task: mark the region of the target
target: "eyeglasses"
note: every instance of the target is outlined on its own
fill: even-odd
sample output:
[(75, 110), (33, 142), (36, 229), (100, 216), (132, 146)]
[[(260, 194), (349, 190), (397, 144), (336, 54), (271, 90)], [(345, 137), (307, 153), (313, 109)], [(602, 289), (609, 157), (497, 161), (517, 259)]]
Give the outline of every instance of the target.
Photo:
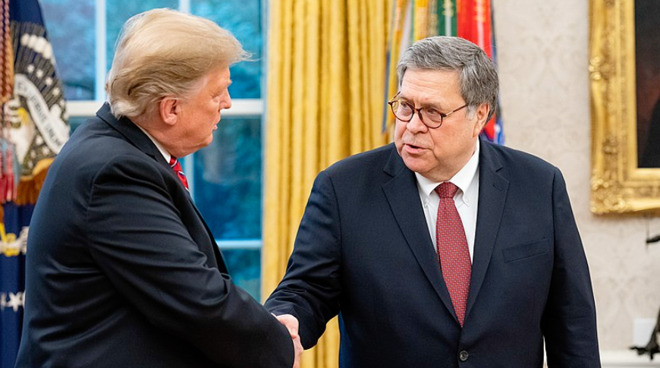
[(440, 112), (432, 107), (428, 107), (416, 108), (408, 102), (397, 99), (399, 92), (388, 103), (390, 106), (392, 112), (397, 119), (407, 123), (411, 121), (415, 113), (417, 112), (420, 119), (424, 125), (431, 129), (439, 128), (442, 124), (444, 119), (448, 117), (452, 114), (468, 106), (467, 104), (457, 108), (449, 112), (445, 113)]

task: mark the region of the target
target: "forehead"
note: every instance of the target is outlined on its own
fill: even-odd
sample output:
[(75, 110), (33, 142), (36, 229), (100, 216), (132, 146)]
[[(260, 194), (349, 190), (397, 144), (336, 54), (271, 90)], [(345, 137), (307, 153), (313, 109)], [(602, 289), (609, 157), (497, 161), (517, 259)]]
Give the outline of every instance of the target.
[(207, 76), (211, 83), (218, 85), (229, 85), (231, 82), (230, 75), (230, 71), (229, 67), (220, 67), (211, 71)]
[(409, 69), (405, 73), (402, 79), (400, 90), (400, 96), (408, 99), (431, 100), (439, 98), (449, 98), (455, 96), (460, 96), (460, 92), (459, 75), (457, 71), (443, 70)]

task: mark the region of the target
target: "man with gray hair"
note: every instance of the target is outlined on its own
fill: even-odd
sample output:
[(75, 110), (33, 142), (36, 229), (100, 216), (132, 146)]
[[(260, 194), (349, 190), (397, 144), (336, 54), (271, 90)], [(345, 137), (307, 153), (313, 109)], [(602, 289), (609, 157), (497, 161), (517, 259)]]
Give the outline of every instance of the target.
[(25, 316), (17, 367), (291, 367), (294, 363), (294, 330), (291, 334), (265, 308), (232, 282), (215, 241), (192, 201), (178, 159), (210, 144), (224, 109), (231, 107), (229, 66), (245, 58), (245, 51), (231, 34), (207, 19), (159, 8), (129, 18), (122, 31), (107, 82), (108, 103), (104, 104), (94, 117), (78, 128), (52, 164), (32, 218), (27, 254)]
[(480, 132), (495, 110), (498, 91), (498, 77), (492, 62), (479, 47), (459, 37), (432, 37), (417, 42), (407, 50), (398, 64), (399, 90), (388, 103), (395, 118), (394, 143), (342, 160), (320, 173), (314, 183), (285, 276), (265, 305), (283, 322), (299, 327), (299, 335), (305, 349), (315, 345), (330, 318), (339, 315), (341, 340), (339, 367), (386, 367), (445, 368), (471, 367), (542, 368), (545, 348), (549, 367), (599, 367), (595, 308), (588, 267), (562, 175), (557, 168), (537, 157), (479, 139)]

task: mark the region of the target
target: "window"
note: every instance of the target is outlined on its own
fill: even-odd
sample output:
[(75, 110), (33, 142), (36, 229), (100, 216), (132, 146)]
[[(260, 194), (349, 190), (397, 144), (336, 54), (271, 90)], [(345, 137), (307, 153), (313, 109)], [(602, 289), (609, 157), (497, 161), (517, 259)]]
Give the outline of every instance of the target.
[(262, 62), (262, 0), (60, 0), (40, 0), (47, 31), (54, 50), (59, 75), (64, 85), (72, 130), (94, 115), (105, 99), (104, 84), (105, 76), (111, 64), (116, 40), (123, 23), (133, 15), (152, 8), (168, 7), (208, 18), (232, 32), (251, 54), (254, 61), (241, 63), (231, 68), (233, 83), (230, 88), (233, 104), (232, 109), (223, 112), (223, 118), (210, 146), (183, 159), (183, 166), (189, 181), (193, 198), (215, 236), (234, 281), (259, 301), (260, 297), (262, 154), (261, 134), (263, 106), (261, 88)]

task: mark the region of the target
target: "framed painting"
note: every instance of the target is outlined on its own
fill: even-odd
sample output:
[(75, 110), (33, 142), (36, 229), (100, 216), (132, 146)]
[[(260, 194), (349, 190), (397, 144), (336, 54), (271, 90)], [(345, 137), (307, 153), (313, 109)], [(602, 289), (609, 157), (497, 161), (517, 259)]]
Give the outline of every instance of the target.
[(660, 0), (590, 0), (590, 12), (589, 69), (591, 93), (591, 160), (592, 164), (591, 181), (591, 211), (596, 214), (660, 214), (660, 26)]

